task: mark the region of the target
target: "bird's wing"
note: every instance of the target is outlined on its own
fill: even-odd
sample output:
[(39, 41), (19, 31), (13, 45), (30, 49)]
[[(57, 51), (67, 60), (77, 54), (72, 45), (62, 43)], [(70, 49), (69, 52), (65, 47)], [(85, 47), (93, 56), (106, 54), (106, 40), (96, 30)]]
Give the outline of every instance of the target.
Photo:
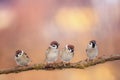
[(74, 53), (73, 51), (73, 55), (74, 57)]
[(24, 53), (25, 55), (24, 56), (28, 58), (30, 57), (26, 54), (28, 53)]
[(47, 56), (50, 52), (50, 48), (48, 48), (45, 53), (46, 53), (44, 62), (46, 62), (47, 58)]
[(50, 48), (49, 47), (46, 51), (46, 55), (50, 52)]
[(23, 58), (27, 60), (31, 61), (31, 60), (27, 54), (27, 53), (24, 52)]

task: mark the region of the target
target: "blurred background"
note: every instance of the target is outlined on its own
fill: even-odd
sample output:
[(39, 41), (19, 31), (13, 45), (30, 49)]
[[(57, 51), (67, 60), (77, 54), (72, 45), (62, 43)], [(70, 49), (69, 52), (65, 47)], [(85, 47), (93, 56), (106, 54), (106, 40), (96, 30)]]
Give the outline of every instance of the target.
[[(85, 50), (87, 45), (90, 40), (96, 40), (99, 48), (99, 56), (106, 55), (116, 54), (120, 54), (120, 35), (119, 37), (120, 31), (120, 0), (102, 0), (104, 1), (98, 0), (0, 0), (0, 70), (3, 69), (11, 68), (17, 66), (14, 59), (15, 51), (19, 49), (21, 49), (25, 51), (30, 57), (32, 61), (30, 65), (39, 63), (43, 63), (45, 58), (45, 52), (49, 45), (51, 41), (55, 40), (59, 42), (60, 44), (60, 49), (64, 47), (67, 44), (73, 44), (75, 47), (75, 55), (71, 62), (76, 62), (87, 58), (86, 55)], [(97, 65), (83, 70), (73, 69), (58, 70), (50, 71), (38, 70), (40, 71), (29, 71), (16, 74), (14, 74), (0, 75), (0, 80), (31, 80), (35, 79), (48, 80), (99, 80), (120, 80), (120, 70), (119, 72), (120, 61), (112, 61), (114, 62), (109, 62), (102, 64)]]

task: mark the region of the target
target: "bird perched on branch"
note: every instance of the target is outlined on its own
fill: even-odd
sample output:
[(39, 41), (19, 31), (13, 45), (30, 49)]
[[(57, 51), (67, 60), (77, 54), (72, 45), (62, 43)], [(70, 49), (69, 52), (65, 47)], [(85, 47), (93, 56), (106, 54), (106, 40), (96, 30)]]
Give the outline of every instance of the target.
[(27, 66), (31, 61), (27, 54), (22, 50), (17, 50), (15, 56), (15, 60), (17, 64), (17, 65), (22, 66)]
[(60, 54), (62, 62), (65, 63), (69, 63), (72, 58), (73, 58), (74, 54), (74, 46), (69, 44), (65, 46), (61, 52), (61, 56)]
[(51, 63), (49, 64), (56, 62), (58, 58), (59, 54), (59, 48), (58, 50), (59, 44), (57, 41), (52, 41), (50, 44), (50, 45), (47, 50), (46, 53), (46, 59), (45, 59), (48, 64)]
[(87, 47), (86, 52), (89, 59), (90, 60), (91, 60), (95, 59), (98, 55), (98, 50), (97, 45), (95, 40), (91, 40), (88, 44)]

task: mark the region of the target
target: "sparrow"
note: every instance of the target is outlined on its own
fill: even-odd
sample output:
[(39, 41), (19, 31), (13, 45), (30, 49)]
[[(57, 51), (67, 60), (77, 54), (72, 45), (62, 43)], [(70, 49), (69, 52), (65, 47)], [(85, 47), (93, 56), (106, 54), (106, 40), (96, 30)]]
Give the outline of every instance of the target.
[(97, 45), (95, 40), (91, 40), (88, 44), (87, 47), (86, 52), (89, 59), (90, 60), (91, 60), (95, 59), (98, 55), (98, 50)]
[(53, 63), (57, 61), (59, 55), (59, 51), (58, 46), (59, 48), (59, 43), (56, 41), (52, 41), (50, 44), (50, 45), (46, 51), (46, 57), (45, 61), (49, 64), (49, 63)]
[(17, 50), (15, 56), (15, 60), (18, 66), (27, 66), (31, 61), (27, 54), (22, 50)]
[(73, 58), (74, 54), (74, 46), (69, 44), (65, 46), (61, 52), (61, 56), (60, 54), (62, 62), (67, 63), (69, 63), (72, 58)]

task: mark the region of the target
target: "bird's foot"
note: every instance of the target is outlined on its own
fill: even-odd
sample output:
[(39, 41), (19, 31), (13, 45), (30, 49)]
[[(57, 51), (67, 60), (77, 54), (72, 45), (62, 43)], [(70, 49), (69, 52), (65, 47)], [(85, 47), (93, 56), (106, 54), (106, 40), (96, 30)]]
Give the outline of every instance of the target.
[(17, 65), (19, 66), (15, 66), (15, 69), (22, 67), (23, 66)]
[(87, 62), (91, 61), (88, 57), (85, 61)]
[(71, 62), (63, 62), (63, 64), (65, 67), (71, 64), (69, 63)]
[(47, 63), (47, 66), (52, 66), (54, 64), (52, 63)]
[(70, 62), (66, 63), (66, 66), (69, 66), (70, 64)]

